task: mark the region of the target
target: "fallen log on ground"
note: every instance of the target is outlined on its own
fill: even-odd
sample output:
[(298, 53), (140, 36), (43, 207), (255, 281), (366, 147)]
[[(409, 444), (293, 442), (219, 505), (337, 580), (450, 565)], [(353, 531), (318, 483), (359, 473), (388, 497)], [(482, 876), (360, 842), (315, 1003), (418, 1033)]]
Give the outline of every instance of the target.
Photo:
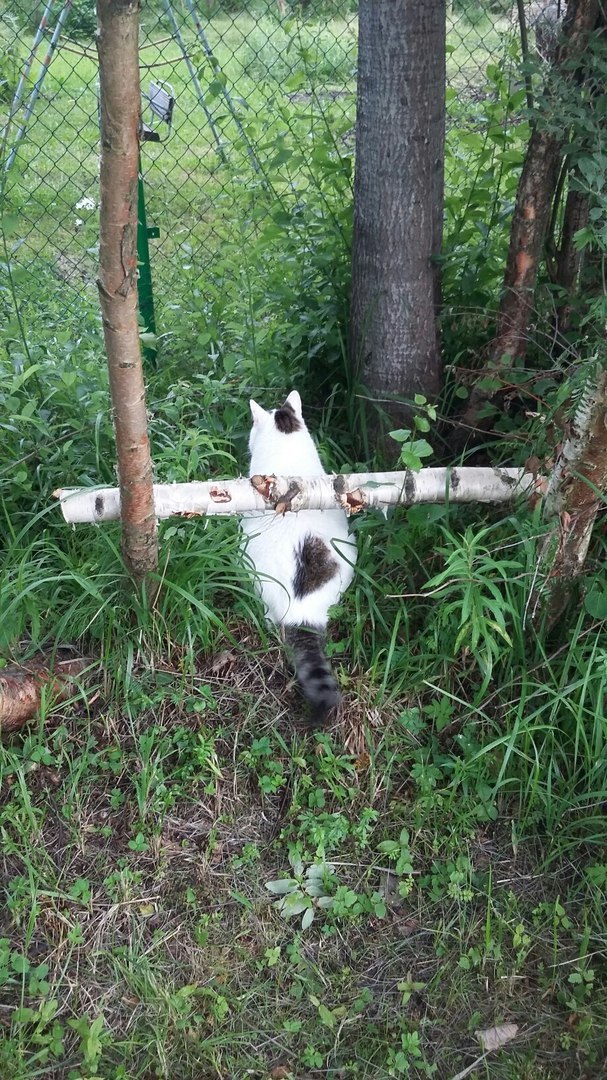
[(32, 659), (19, 666), (11, 666), (0, 670), (0, 733), (4, 734), (18, 729), (38, 713), (42, 705), (43, 697), (51, 702), (65, 702), (75, 695), (78, 689), (79, 677), (92, 666), (90, 658), (77, 657), (51, 662), (46, 658), (44, 660)]

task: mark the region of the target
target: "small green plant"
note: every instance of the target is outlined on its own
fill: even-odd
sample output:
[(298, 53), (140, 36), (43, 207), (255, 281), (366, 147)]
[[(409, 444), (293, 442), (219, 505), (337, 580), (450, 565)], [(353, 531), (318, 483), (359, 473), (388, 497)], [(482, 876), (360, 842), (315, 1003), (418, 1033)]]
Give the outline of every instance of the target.
[(436, 1072), (436, 1067), (427, 1063), (424, 1059), (420, 1036), (417, 1030), (403, 1032), (400, 1038), (400, 1049), (389, 1049), (387, 1065), (388, 1076), (396, 1076), (409, 1075), (412, 1069), (425, 1076), (433, 1076)]
[(382, 841), (378, 846), (378, 851), (387, 856), (394, 864), (394, 872), (400, 879), (398, 889), (402, 897), (408, 896), (413, 889), (413, 875), (414, 871), (412, 857), (410, 849), (410, 835), (408, 829), (402, 829), (399, 836), (398, 840), (390, 840)]
[(517, 612), (508, 596), (508, 582), (521, 566), (515, 559), (499, 556), (490, 541), (496, 530), (489, 526), (481, 529), (468, 528), (463, 535), (457, 536), (444, 526), (440, 529), (446, 542), (440, 550), (445, 566), (441, 571), (426, 582), (424, 588), (438, 599), (437, 622), (439, 630), (449, 627), (449, 638), (457, 627), (452, 646), (454, 655), (467, 652), (478, 665), (486, 682), (490, 679), (494, 664), (506, 651), (512, 650), (512, 639), (508, 631), (507, 618), (516, 619)]
[(250, 749), (242, 753), (242, 761), (254, 772), (261, 791), (267, 794), (274, 794), (284, 786), (286, 779), (282, 763), (276, 756), (276, 749), (268, 736), (253, 740)]
[(430, 432), (431, 422), (436, 422), (437, 414), (436, 407), (427, 401), (424, 395), (416, 394), (414, 398), (414, 404), (417, 410), (413, 416), (413, 428), (401, 429), (391, 431), (390, 435), (400, 446), (398, 465), (416, 472), (421, 470), (424, 458), (431, 456), (433, 452), (432, 446), (424, 439), (418, 437), (420, 433), (426, 433)]
[(100, 1060), (103, 1050), (103, 1045), (107, 1034), (104, 1030), (104, 1017), (100, 1015), (91, 1021), (87, 1016), (68, 1020), (68, 1026), (76, 1032), (80, 1039), (79, 1052), (85, 1072), (93, 1076), (97, 1074)]
[(25, 954), (15, 949), (11, 949), (11, 944), (9, 938), (1, 938), (0, 943), (0, 987), (26, 983), (28, 996), (35, 998), (47, 996), (50, 988), (47, 978), (49, 967), (46, 963), (33, 965)]
[(288, 919), (302, 914), (301, 926), (304, 931), (312, 925), (317, 908), (326, 909), (332, 907), (333, 899), (331, 895), (332, 867), (325, 863), (314, 863), (305, 868), (303, 862), (295, 857), (290, 859), (293, 872), (293, 877), (274, 880), (266, 883), (267, 890), (279, 898), (273, 904), (284, 918)]
[(34, 1052), (34, 1058), (42, 1066), (46, 1065), (50, 1066), (64, 1057), (66, 1032), (64, 1024), (56, 1018), (59, 1008), (59, 1002), (55, 999), (49, 999), (35, 1006), (21, 1006), (14, 1010), (11, 1017), (13, 1029), (21, 1034), (27, 1032), (27, 1040)]

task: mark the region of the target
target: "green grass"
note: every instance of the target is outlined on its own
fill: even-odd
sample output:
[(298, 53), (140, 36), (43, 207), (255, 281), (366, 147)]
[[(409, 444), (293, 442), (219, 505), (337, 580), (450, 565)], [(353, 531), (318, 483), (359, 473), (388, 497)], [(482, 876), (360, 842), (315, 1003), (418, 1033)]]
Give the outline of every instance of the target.
[[(334, 140), (353, 123), (355, 30), (347, 21), (333, 20), (319, 33), (291, 23), (289, 33), (273, 19), (216, 17), (206, 29), (248, 139), (264, 172), (254, 176), (247, 151), (212, 69), (194, 35), (186, 29), (185, 38), (228, 159), (223, 166), (177, 44), (166, 40), (166, 31), (155, 29), (142, 47), (142, 84), (145, 91), (150, 78), (162, 78), (173, 85), (176, 98), (175, 120), (170, 138), (161, 145), (149, 143), (142, 148), (149, 224), (160, 226), (161, 240), (152, 242), (155, 284), (165, 323), (169, 321), (176, 283), (187, 296), (187, 275), (209, 267), (226, 242), (243, 250), (259, 233), (278, 192), (288, 205), (293, 202), (293, 184), (302, 192), (310, 181), (298, 163), (294, 171), (274, 163), (278, 153), (284, 156), (285, 138), (292, 149), (317, 126), (332, 130)], [(96, 86), (97, 70), (94, 53), (74, 44), (59, 50), (49, 70), (36, 111), (8, 181), (7, 199), (14, 216), (15, 261), (31, 261), (69, 283), (63, 299), (76, 307), (78, 297), (94, 282), (98, 220), (96, 210), (75, 208), (83, 196), (98, 201), (97, 180), (98, 139)], [(347, 93), (334, 102), (324, 94), (336, 86)], [(250, 188), (243, 207), (244, 181)]]
[[(184, 320), (182, 302), (197, 285), (201, 269), (208, 273), (227, 248), (246, 254), (280, 204), (285, 222), (311, 185), (310, 155), (298, 151), (327, 139), (343, 155), (350, 155), (355, 112), (356, 18), (280, 24), (273, 15), (216, 15), (206, 24), (207, 34), (262, 172), (254, 175), (247, 151), (213, 71), (193, 33), (185, 25), (184, 36), (228, 159), (223, 165), (176, 42), (168, 40), (168, 30), (150, 21), (142, 42), (142, 89), (147, 90), (150, 78), (162, 78), (173, 85), (177, 101), (171, 138), (161, 144), (147, 143), (142, 150), (149, 223), (160, 227), (160, 239), (151, 241), (154, 281), (161, 331), (171, 331)], [(97, 62), (92, 44), (84, 39), (60, 47), (49, 69), (40, 99), (8, 181), (6, 194), (15, 264), (24, 266), (23, 303), (27, 303), (30, 270), (56, 280), (55, 290), (64, 308), (75, 314), (85, 306), (95, 307), (96, 252), (98, 220), (96, 209), (75, 208), (84, 197), (98, 201)], [(503, 55), (499, 24), (474, 26), (455, 19), (449, 35), (453, 50), (448, 59), (450, 86), (482, 92), (486, 63)], [(11, 23), (7, 23), (7, 50), (24, 49)], [(251, 261), (251, 273), (259, 273), (258, 263)], [(272, 257), (280, 261), (278, 244)]]
[[(383, 523), (361, 520), (359, 584), (347, 595), (333, 625), (331, 650), (346, 698), (340, 722), (332, 732), (307, 735), (292, 723), (301, 712), (278, 645), (262, 628), (259, 607), (242, 572), (231, 523), (163, 525), (163, 589), (155, 612), (129, 592), (121, 572), (116, 529), (65, 531), (54, 511), (27, 523), (6, 550), (0, 574), (5, 655), (71, 641), (98, 662), (67, 706), (46, 698), (40, 718), (0, 747), (2, 866), (6, 903), (0, 941), (0, 1001), (7, 1010), (0, 1055), (3, 1076), (219, 1077), (324, 1071), (330, 1076), (453, 1076), (480, 1053), (474, 1031), (502, 1023), (519, 1024), (519, 1037), (487, 1060), (492, 1075), (509, 1079), (599, 1075), (605, 1052), (605, 825), (599, 809), (605, 799), (604, 714), (606, 652), (603, 627), (580, 611), (549, 646), (522, 623), (533, 571), (538, 524), (522, 515), (479, 529), (478, 512), (442, 511), (442, 552), (436, 515), (411, 511)], [(505, 634), (491, 635), (485, 605), (499, 591)], [(442, 568), (448, 570), (441, 596), (423, 586)], [(291, 891), (291, 918), (276, 907), (282, 887)], [(179, 456), (167, 438), (167, 461), (174, 470)], [(599, 563), (588, 567), (603, 582)], [(420, 594), (404, 603), (397, 593)]]
[[(513, 1022), (519, 1034), (469, 1073), (504, 1080), (561, 1080), (601, 1077), (606, 1053), (604, 892), (607, 884), (604, 623), (595, 618), (605, 597), (604, 539), (598, 528), (581, 595), (550, 635), (533, 628), (527, 609), (544, 525), (524, 504), (507, 512), (428, 506), (355, 520), (360, 556), (356, 580), (333, 619), (329, 648), (345, 697), (338, 723), (330, 732), (306, 733), (296, 690), (242, 565), (233, 521), (170, 521), (160, 525), (162, 587), (153, 610), (123, 576), (117, 527), (67, 529), (51, 496), (57, 486), (115, 483), (115, 456), (94, 284), (96, 215), (74, 207), (97, 183), (93, 60), (63, 50), (52, 65), (45, 101), (10, 180), (4, 224), (15, 246), (28, 220), (37, 228), (12, 252), (23, 325), (16, 321), (9, 282), (1, 285), (0, 369), (0, 657), (7, 662), (70, 645), (91, 658), (91, 668), (67, 704), (46, 693), (39, 717), (0, 743), (0, 1077), (124, 1080), (431, 1076), (450, 1080), (482, 1053), (475, 1031)], [(367, 463), (353, 386), (344, 387), (343, 340), (348, 281), (351, 147), (339, 141), (353, 122), (353, 98), (320, 97), (329, 90), (352, 88), (353, 23), (334, 18), (317, 34), (304, 25), (308, 54), (291, 45), (292, 83), (282, 56), (278, 79), (270, 77), (278, 22), (243, 16), (210, 20), (221, 66), (252, 107), (245, 117), (269, 183), (255, 182), (228, 118), (230, 166), (220, 168), (174, 49), (151, 37), (143, 57), (176, 86), (179, 108), (171, 143), (145, 147), (150, 218), (161, 224), (166, 262), (154, 261), (163, 340), (157, 364), (146, 372), (155, 475), (165, 482), (234, 475), (245, 466), (249, 393), (270, 402), (296, 383), (306, 390), (306, 413), (331, 468)], [(461, 306), (492, 308), (503, 262), (508, 211), (527, 129), (517, 118), (517, 93), (501, 70), (493, 73), (486, 101), (453, 101), (447, 165), (446, 344), (454, 364), (484, 333)], [(542, 423), (513, 420), (494, 460), (520, 460), (530, 441), (550, 452)], [(470, 32), (478, 72), (497, 45), (498, 33), (479, 21)], [(58, 250), (91, 274), (88, 292), (61, 280)], [(452, 31), (451, 80), (470, 53)]]

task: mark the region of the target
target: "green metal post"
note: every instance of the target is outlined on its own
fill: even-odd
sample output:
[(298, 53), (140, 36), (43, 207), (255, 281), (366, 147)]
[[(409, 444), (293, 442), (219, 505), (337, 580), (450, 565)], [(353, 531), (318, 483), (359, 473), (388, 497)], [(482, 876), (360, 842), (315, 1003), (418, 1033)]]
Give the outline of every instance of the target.
[[(148, 239), (159, 237), (159, 230), (156, 226), (148, 228), (147, 224), (141, 161), (141, 154), (139, 154), (138, 203), (138, 218), (137, 241), (139, 271), (138, 284), (139, 309), (146, 333), (156, 334), (156, 328), (149, 246)], [(150, 361), (156, 361), (156, 348), (146, 344), (143, 348), (144, 357)]]

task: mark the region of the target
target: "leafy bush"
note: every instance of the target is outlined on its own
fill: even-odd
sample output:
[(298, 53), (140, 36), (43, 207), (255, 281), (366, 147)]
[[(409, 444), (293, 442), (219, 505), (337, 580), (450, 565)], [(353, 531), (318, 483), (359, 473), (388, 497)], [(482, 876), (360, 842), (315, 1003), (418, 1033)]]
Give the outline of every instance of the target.
[(512, 0), (455, 0), (453, 7), (456, 14), (465, 17), (471, 24), (475, 24), (487, 18), (495, 17), (495, 15), (501, 15), (506, 16), (512, 11), (513, 5)]
[[(96, 9), (95, 0), (74, 0), (63, 32), (65, 36), (73, 36), (92, 39), (95, 35), (97, 27)], [(11, 0), (11, 10), (15, 18), (34, 32), (39, 25), (45, 6), (43, 0)], [(58, 11), (51, 17), (49, 25), (52, 29), (54, 25)]]
[(18, 83), (20, 67), (20, 52), (17, 23), (14, 16), (3, 13), (0, 20), (0, 102), (11, 103)]
[(445, 164), (446, 185), (445, 202), (445, 227), (443, 253), (443, 328), (445, 352), (453, 362), (461, 355), (478, 349), (493, 328), (485, 315), (498, 304), (509, 240), (509, 225), (529, 130), (528, 122), (521, 117), (525, 96), (524, 89), (512, 86), (508, 70), (496, 63), (487, 66), (487, 82), (484, 100), (478, 105), (461, 105), (454, 90), (447, 91), (449, 115), (453, 122), (448, 131)]
[(352, 80), (355, 74), (357, 44), (355, 34), (346, 27), (337, 36), (333, 30), (314, 26), (289, 24), (270, 27), (258, 22), (248, 35), (239, 52), (239, 60), (243, 71), (253, 79), (284, 83), (286, 90), (334, 83), (342, 85)]
[(72, 35), (84, 38), (94, 38), (97, 28), (97, 21), (95, 0), (74, 0), (67, 27), (67, 32)]

